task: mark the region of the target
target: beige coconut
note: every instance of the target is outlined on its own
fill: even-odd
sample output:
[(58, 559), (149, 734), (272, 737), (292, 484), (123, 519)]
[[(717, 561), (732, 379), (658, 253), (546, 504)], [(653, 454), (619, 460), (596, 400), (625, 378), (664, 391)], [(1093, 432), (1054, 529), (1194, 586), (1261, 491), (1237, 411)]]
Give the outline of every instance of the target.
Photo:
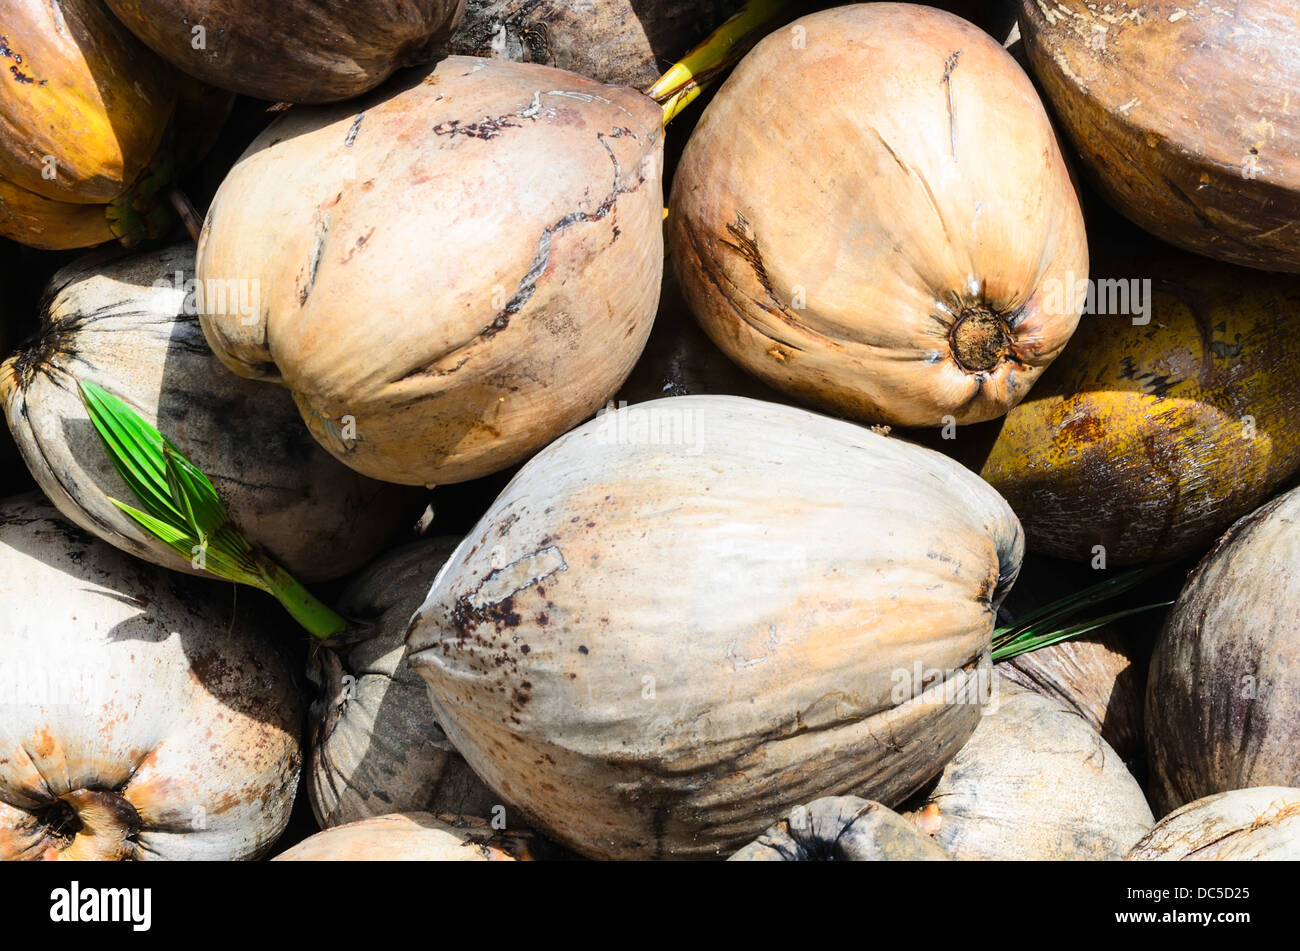
[(198, 251), (198, 278), (257, 282), (262, 307), (253, 320), (209, 309), (202, 315), (205, 334), (220, 358), (238, 374), (280, 382), (292, 392), (313, 435), (331, 453), (360, 472), (385, 481), (424, 485), (468, 480), (506, 468), (593, 414), (618, 388), (641, 352), (654, 315), (662, 269), (661, 110), (641, 94), (538, 65), (450, 56), (432, 70), (345, 106), (293, 109), (258, 137), (222, 184), (208, 213)]
[(1155, 822), (1141, 789), (1116, 752), (1079, 714), (1058, 702), (1021, 688), (995, 673), (993, 687), (994, 698), (970, 739), (945, 767), (936, 783), (916, 805), (917, 816), (929, 807), (925, 820), (936, 826), (935, 841), (956, 859), (1029, 860), (1111, 860), (1120, 858)]
[(138, 503), (115, 469), (89, 419), (77, 384), (94, 382), (120, 398), (169, 439), (211, 479), (235, 524), (302, 581), (334, 578), (356, 570), (381, 551), (414, 516), (412, 492), (369, 480), (333, 459), (312, 440), (288, 395), (239, 377), (222, 366), (205, 342), (198, 318), (193, 248), (179, 245), (132, 255), (95, 253), (59, 271), (49, 285), (39, 333), (0, 366), (0, 393), (11, 432), (34, 479), (67, 518), (121, 549), (159, 565), (196, 574), (202, 572), (119, 510), (110, 499)]
[(1081, 210), (1052, 126), (1031, 82), (1009, 54), (985, 32), (950, 13), (909, 4), (875, 3), (843, 6), (806, 16), (764, 38), (741, 62), (706, 110), (688, 144), (673, 182), (668, 227), (674, 266), (692, 310), (715, 343), (763, 381), (814, 406), (865, 421), (911, 426), (977, 422), (999, 416), (1018, 403), (1074, 332), (1082, 304), (1074, 285), (1088, 275), (1088, 254)]
[(547, 847), (529, 832), (497, 833), (486, 821), (451, 815), (435, 815), (417, 812), (380, 815), (328, 829), (313, 835), (275, 857), (275, 861), (507, 861), (532, 860), (534, 849)]
[(1131, 860), (1220, 861), (1300, 860), (1300, 789), (1284, 787), (1252, 787), (1211, 795), (1185, 805), (1164, 818), (1132, 848), (1126, 857)]
[(33, 493), (0, 502), (0, 681), (6, 700), (0, 731), (0, 859), (251, 860), (269, 849), (287, 825), (300, 772), (302, 708), (287, 664), (272, 645), (283, 632), (273, 629), (267, 605), (244, 602), (236, 614), (230, 587), (181, 577), (133, 559), (63, 520), (47, 502)]
[(406, 633), (413, 612), (419, 607), (437, 573), (460, 539), (434, 538), (407, 545), (380, 558), (352, 580), (335, 607), (353, 623), (342, 643), (313, 647), (309, 672), (320, 693), (310, 710), (311, 732), (308, 793), (318, 822), (327, 827), (393, 812), (434, 812), (490, 819), (502, 799), (482, 784), (447, 739), (433, 715), (425, 683), (406, 662)]
[(435, 714), (475, 772), (539, 828), (580, 853), (603, 858), (724, 857), (760, 834), (779, 815), (820, 797), (852, 792), (895, 805), (941, 769), (977, 725), (995, 608), (1016, 575), (1023, 548), (1019, 525), (1005, 503), (972, 473), (937, 453), (802, 409), (735, 397), (687, 396), (644, 403), (610, 412), (557, 441), (526, 464), (448, 561), (411, 623), (410, 663), (428, 681)]

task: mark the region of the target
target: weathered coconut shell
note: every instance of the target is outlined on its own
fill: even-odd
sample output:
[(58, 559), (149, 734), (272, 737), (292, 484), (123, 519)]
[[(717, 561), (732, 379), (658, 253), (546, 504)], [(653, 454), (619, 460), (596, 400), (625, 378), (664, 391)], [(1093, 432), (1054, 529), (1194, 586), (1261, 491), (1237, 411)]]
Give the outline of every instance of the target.
[(487, 822), (477, 818), (412, 812), (380, 815), (328, 829), (313, 835), (275, 857), (275, 861), (526, 861), (547, 857), (547, 845), (528, 832), (495, 832)]
[(1300, 339), (1292, 329), (1300, 308), (1300, 278), (1256, 273), (1178, 252), (1149, 251), (1107, 266), (1102, 279), (1144, 277), (1152, 279), (1149, 323), (1134, 325), (1132, 316), (1098, 314), (1085, 317), (1067, 349), (1024, 402), (1007, 415), (985, 459), (973, 461), (983, 477), (1006, 497), (1024, 524), (1030, 550), (1063, 558), (1091, 562), (1100, 544), (1110, 566), (1196, 555), (1234, 520), (1260, 503), (1300, 466), (1300, 432), (1293, 423), (1300, 410)]
[(557, 441), (526, 464), (452, 556), (411, 623), (408, 660), (429, 684), (436, 717), (476, 773), (541, 829), (582, 854), (607, 858), (724, 856), (751, 840), (791, 807), (823, 796), (852, 793), (895, 805), (937, 772), (974, 729), (987, 676), (993, 615), (1021, 560), (1019, 528), (1000, 497), (946, 457), (848, 423), (790, 407), (734, 397), (688, 396), (637, 404), (604, 415)]
[(949, 857), (911, 822), (878, 803), (854, 797), (827, 797), (793, 809), (788, 817), (765, 831), (760, 837), (731, 856), (729, 861), (922, 861), (945, 860)]
[(257, 98), (275, 101), (320, 103), (351, 98), (376, 87), (397, 68), (428, 61), (461, 12), (465, 0), (392, 0), (382, 3), (337, 0), (189, 0), (106, 0), (107, 7), (147, 45), (177, 68), (212, 85)]
[(1272, 270), (1300, 272), (1300, 121), (1291, 98), (1300, 84), (1300, 61), (1294, 54), (1300, 35), (1294, 0), (1259, 0), (1225, 3), (1214, 0), (1193, 0), (1156, 6), (1142, 0), (1115, 0), (1101, 5), (1093, 0), (1020, 0), (1020, 31), (1035, 73), (1103, 197), (1144, 229), (1184, 248), (1231, 262)]
[(207, 347), (195, 308), (192, 247), (176, 246), (132, 256), (93, 254), (61, 270), (48, 286), (40, 332), (0, 367), (0, 394), (11, 431), (34, 478), (66, 517), (125, 551), (174, 570), (203, 573), (120, 511), (109, 499), (137, 502), (113, 466), (83, 406), (77, 382), (89, 379), (118, 396), (154, 425), (211, 479), (235, 524), (302, 581), (338, 577), (359, 568), (390, 542), (411, 513), (412, 493), (366, 479), (326, 454), (305, 430), (290, 396), (229, 373)]
[(336, 650), (322, 646), (313, 651), (311, 674), (322, 694), (311, 707), (311, 752), (308, 789), (316, 819), (325, 828), (391, 812), (433, 812), (485, 817), (501, 800), (481, 783), (448, 741), (433, 716), (425, 683), (407, 664), (405, 637), (412, 613), (419, 607), (432, 581), (460, 539), (436, 538), (411, 544), (384, 556), (351, 581), (335, 608), (359, 626), (359, 640)]
[(1300, 860), (1300, 789), (1270, 786), (1234, 790), (1205, 797), (1183, 806), (1163, 819), (1131, 849), (1126, 858), (1132, 860), (1222, 861)]
[(1300, 786), (1300, 628), (1295, 620), (1300, 599), (1300, 539), (1295, 528), (1300, 515), (1300, 490), (1282, 495), (1236, 523), (1197, 567), (1168, 615), (1152, 657), (1146, 697), (1146, 720), (1153, 805), (1163, 814), (1183, 804), (1214, 793), (1255, 786)]
[[(1092, 632), (1002, 661), (996, 668), (1001, 675), (1016, 684), (1055, 701), (1079, 714), (1122, 758), (1134, 774), (1145, 768), (1144, 719), (1147, 650), (1137, 648), (1119, 624), (1109, 624)], [(1012, 623), (1016, 618), (1103, 580), (1102, 574), (1080, 566), (1068, 566), (1032, 557), (1026, 559), (1017, 583), (1003, 607), (1003, 623)], [(1109, 605), (1096, 608), (1081, 620), (1117, 609)]]
[(1152, 826), (1155, 820), (1138, 784), (1114, 750), (1073, 710), (994, 675), (995, 704), (990, 704), (971, 738), (944, 768), (938, 782), (917, 805), (938, 807), (936, 842), (956, 859), (1031, 860), (1105, 860), (1122, 858), (1127, 849)]
[(464, 15), (447, 43), (448, 53), (537, 63), (557, 67), (607, 83), (644, 88), (655, 82), (666, 68), (742, 6), (743, 0), (467, 0)]
[(174, 75), (167, 65), (148, 52), (97, 0), (9, 0), (0, 29), (0, 169), (0, 235), (38, 248), (55, 249), (84, 247), (102, 243), (125, 231), (107, 205), (121, 197), (151, 163), (163, 139), (175, 101)]
[(270, 848), (288, 822), (299, 774), (302, 710), (287, 664), (272, 646), (279, 632), (269, 628), (267, 605), (243, 603), (233, 618), (230, 588), (183, 578), (131, 558), (63, 521), (46, 501), (31, 493), (0, 502), (0, 673), (6, 701), (0, 727), (0, 859), (250, 859)]
[(264, 312), (248, 325), (235, 315), (204, 313), (204, 333), (223, 362), (242, 375), (279, 381), (292, 391), (313, 434), (331, 453), (362, 473), (394, 483), (425, 484), (464, 481), (504, 469), (591, 415), (617, 390), (641, 352), (655, 311), (662, 265), (661, 111), (649, 98), (547, 67), (451, 56), (422, 78), (346, 106), (292, 110), (261, 134), (222, 185), (209, 211), (198, 253), (198, 277), (260, 280)]
[(1049, 121), (1029, 79), (995, 39), (954, 15), (917, 5), (873, 3), (840, 7), (807, 16), (765, 38), (742, 61), (703, 114), (674, 178), (668, 223), (674, 264), (686, 298), (710, 337), (737, 362), (774, 387), (821, 408), (865, 421), (914, 426), (975, 422), (1000, 416), (1019, 401), (1068, 340), (1079, 318), (1079, 302), (1050, 288), (1087, 274), (1088, 254), (1079, 203)]

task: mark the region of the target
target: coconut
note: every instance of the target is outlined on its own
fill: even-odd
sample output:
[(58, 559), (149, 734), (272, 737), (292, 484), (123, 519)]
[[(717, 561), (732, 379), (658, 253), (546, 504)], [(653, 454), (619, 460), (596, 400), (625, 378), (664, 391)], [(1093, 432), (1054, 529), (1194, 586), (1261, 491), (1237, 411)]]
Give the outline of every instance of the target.
[(974, 729), (987, 680), (993, 617), (1022, 557), (1019, 527), (1001, 499), (967, 471), (937, 453), (797, 408), (725, 396), (683, 396), (616, 409), (563, 437), (527, 463), (447, 562), (411, 623), (408, 661), (428, 682), (436, 718), (477, 774), (540, 829), (582, 854), (606, 858), (725, 856), (751, 840), (785, 811), (822, 796), (856, 792), (887, 805), (896, 804), (934, 775)]
[(166, 64), (149, 53), (95, 0), (14, 0), (6, 5), (0, 45), (0, 63), (5, 81), (0, 84), (0, 235), (38, 248), (55, 249), (82, 247), (102, 243), (138, 227), (126, 220), (138, 211), (130, 199), (122, 200), (154, 159), (175, 104), (174, 76)]
[(1146, 697), (1146, 720), (1153, 804), (1163, 813), (1210, 794), (1256, 786), (1300, 786), (1300, 631), (1295, 622), (1296, 604), (1300, 602), (1300, 542), (1293, 528), (1300, 515), (1300, 490), (1292, 490), (1238, 521), (1196, 568), (1167, 617), (1152, 657)]
[[(1145, 698), (1147, 648), (1141, 649), (1118, 623), (1110, 623), (1083, 635), (1017, 655), (997, 665), (997, 671), (1009, 681), (1051, 699), (1080, 715), (1120, 755), (1134, 775), (1145, 768), (1143, 717)], [(1002, 614), (1006, 623), (1099, 581), (1098, 573), (1086, 568), (1032, 557), (1026, 559), (1016, 585), (1004, 604)]]
[(730, 857), (731, 861), (920, 861), (947, 860), (947, 855), (918, 829), (916, 825), (878, 803), (854, 797), (827, 797), (793, 809), (788, 817), (770, 828), (759, 838)]
[(1116, 860), (1155, 823), (1154, 817), (1138, 784), (1114, 750), (1083, 718), (1066, 706), (1021, 688), (995, 673), (993, 688), (996, 702), (990, 704), (971, 738), (944, 768), (936, 784), (915, 804), (918, 816), (928, 808), (930, 821), (938, 823), (934, 840), (956, 859), (1033, 860)]
[[(985, 458), (972, 461), (983, 477), (1006, 497), (1024, 523), (1030, 550), (1062, 558), (1119, 565), (1197, 555), (1236, 518), (1252, 510), (1300, 467), (1300, 433), (1292, 423), (1300, 408), (1300, 340), (1291, 329), (1300, 310), (1300, 280), (1290, 276), (1261, 274), (1151, 245), (1120, 263), (1107, 263), (1094, 285), (1100, 313), (1085, 318), (1062, 358), (1046, 373), (1029, 398), (1007, 415)], [(1129, 280), (1149, 279), (1149, 295)], [(1142, 313), (1138, 313), (1136, 294), (1143, 294)]]
[(1215, 794), (1189, 803), (1164, 818), (1130, 850), (1126, 858), (1132, 860), (1221, 860), (1236, 861), (1300, 859), (1300, 789), (1283, 787), (1254, 787)]
[(257, 98), (276, 101), (321, 103), (351, 98), (373, 89), (399, 67), (429, 61), (463, 9), (464, 0), (398, 0), (386, 3), (320, 3), (313, 0), (216, 0), (106, 0), (107, 6), (145, 44), (177, 68), (211, 85)]
[(481, 783), (448, 741), (433, 716), (424, 682), (406, 663), (405, 635), (412, 614), (422, 601), (431, 582), (460, 539), (434, 537), (388, 553), (352, 580), (336, 607), (355, 624), (345, 643), (314, 649), (310, 676), (322, 693), (311, 708), (311, 750), (308, 791), (317, 821), (325, 828), (391, 812), (433, 812), (488, 817), (501, 800)]
[(553, 66), (607, 83), (645, 88), (658, 79), (664, 65), (687, 51), (743, 5), (741, 0), (539, 0), (467, 0), (464, 15), (447, 43), (448, 53), (536, 63)]
[[(212, 481), (237, 527), (297, 576), (308, 581), (341, 576), (362, 566), (389, 542), (412, 513), (410, 492), (366, 479), (323, 452), (303, 426), (290, 396), (232, 374), (216, 359), (204, 339), (195, 304), (204, 291), (193, 283), (193, 249), (183, 245), (135, 255), (93, 254), (61, 270), (48, 287), (39, 333), (0, 367), (0, 394), (11, 431), (33, 476), (66, 518), (126, 551), (171, 569), (203, 573), (111, 503), (113, 497), (134, 506), (137, 501), (116, 471), (88, 417), (77, 384), (88, 379), (120, 397), (178, 446)], [(244, 284), (218, 289), (235, 313), (257, 309), (256, 289)]]
[(522, 861), (553, 857), (554, 848), (528, 832), (496, 832), (486, 821), (458, 816), (412, 812), (380, 815), (328, 829), (311, 836), (276, 857), (275, 861)]
[(1249, 4), (1192, 0), (1157, 11), (1141, 0), (1063, 0), (1051, 3), (1020, 0), (1020, 31), (1035, 74), (1103, 197), (1145, 230), (1189, 250), (1239, 264), (1279, 271), (1300, 271), (1300, 123), (1290, 100), (1300, 83), (1300, 64), (1293, 55), (1300, 33), (1293, 0), (1253, 0)]
[(276, 652), (262, 605), (233, 611), (228, 591), (143, 564), (65, 523), (48, 503), (31, 493), (0, 502), (0, 680), (6, 701), (0, 729), (0, 858), (91, 859), (250, 859), (268, 850), (288, 823), (299, 773), (302, 708), (285, 660)]
[(806, 16), (763, 40), (747, 55), (712, 101), (687, 145), (673, 184), (668, 227), (674, 265), (686, 298), (710, 337), (737, 362), (772, 386), (821, 408), (865, 421), (914, 426), (975, 422), (1000, 416), (1017, 403), (1071, 337), (1083, 302), (1060, 289), (1087, 273), (1088, 254), (1079, 204), (1046, 114), (1028, 77), (992, 37), (951, 13), (908, 4), (871, 3), (840, 7)]
[(642, 350), (655, 311), (662, 268), (661, 110), (647, 97), (539, 65), (450, 57), (427, 74), (348, 106), (292, 110), (265, 129), (223, 183), (209, 211), (198, 253), (198, 278), (258, 281), (263, 305), (255, 320), (205, 311), (204, 331), (221, 361), (241, 375), (278, 381), (291, 390), (312, 433), (337, 458), (370, 477), (406, 484), (456, 483), (507, 468), (595, 412), (617, 390)]

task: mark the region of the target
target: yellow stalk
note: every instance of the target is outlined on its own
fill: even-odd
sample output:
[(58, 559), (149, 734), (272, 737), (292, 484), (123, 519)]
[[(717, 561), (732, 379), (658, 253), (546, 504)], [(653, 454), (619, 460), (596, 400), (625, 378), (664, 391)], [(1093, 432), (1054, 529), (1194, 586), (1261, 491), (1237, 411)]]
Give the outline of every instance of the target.
[(738, 61), (761, 36), (761, 31), (791, 5), (794, 0), (748, 0), (742, 8), (665, 72), (645, 93), (663, 105), (665, 125), (686, 108), (717, 75)]

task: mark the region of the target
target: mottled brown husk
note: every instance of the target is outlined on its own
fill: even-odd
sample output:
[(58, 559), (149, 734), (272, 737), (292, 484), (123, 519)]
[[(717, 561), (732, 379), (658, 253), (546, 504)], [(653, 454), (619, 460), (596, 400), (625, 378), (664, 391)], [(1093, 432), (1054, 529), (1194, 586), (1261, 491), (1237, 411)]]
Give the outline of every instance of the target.
[(1280, 271), (1300, 272), (1300, 125), (1293, 98), (1300, 83), (1300, 25), (1293, 0), (1255, 0), (1225, 3), (1209, 0), (1154, 5), (1144, 0), (1051, 0), (1020, 0), (1020, 29), (1034, 72), (1098, 187), (1107, 200), (1144, 229), (1184, 248), (1239, 264)]
[(607, 83), (644, 88), (653, 83), (667, 67), (743, 5), (743, 0), (467, 0), (463, 17), (446, 45), (447, 53), (531, 62), (560, 68)]
[(1103, 547), (1106, 565), (1134, 564), (1197, 554), (1238, 517), (1251, 510), (1300, 466), (1300, 335), (1294, 332), (1300, 309), (1300, 277), (1261, 274), (1176, 251), (1146, 251), (1105, 265), (1098, 279), (1152, 280), (1147, 324), (1133, 324), (1144, 315), (1103, 313), (1085, 316), (1065, 352), (1022, 403), (1006, 416), (985, 458), (972, 460), (985, 479), (1007, 498), (1023, 522), (1031, 551), (1079, 561), (1092, 561)]
[(1300, 516), (1300, 490), (1292, 490), (1237, 522), (1198, 566), (1168, 616), (1153, 655), (1147, 689), (1146, 729), (1150, 762), (1150, 790), (1155, 807), (1162, 815), (1185, 803), (1214, 793), (1254, 786), (1300, 786), (1300, 629), (1296, 621), (1300, 595), (1300, 536), (1295, 529)]
[(108, 6), (144, 43), (177, 68), (212, 85), (257, 98), (274, 101), (317, 103), (348, 99), (376, 87), (397, 68), (431, 60), (435, 44), (447, 34), (463, 7), (463, 0), (388, 0), (384, 3), (308, 0), (106, 0)]

